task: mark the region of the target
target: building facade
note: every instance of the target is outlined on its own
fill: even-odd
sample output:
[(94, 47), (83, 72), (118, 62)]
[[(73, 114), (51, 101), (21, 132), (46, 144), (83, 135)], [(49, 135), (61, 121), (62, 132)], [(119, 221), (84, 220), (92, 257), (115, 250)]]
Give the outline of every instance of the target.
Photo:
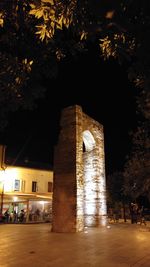
[[(51, 221), (52, 206), (53, 170), (36, 169), (23, 167), (11, 166), (6, 166), (1, 168), (0, 173), (0, 189), (1, 213), (4, 214), (8, 212), (9, 216), (6, 221), (17, 222), (21, 221), (25, 222), (44, 221)], [(19, 218), (22, 216), (23, 220)]]

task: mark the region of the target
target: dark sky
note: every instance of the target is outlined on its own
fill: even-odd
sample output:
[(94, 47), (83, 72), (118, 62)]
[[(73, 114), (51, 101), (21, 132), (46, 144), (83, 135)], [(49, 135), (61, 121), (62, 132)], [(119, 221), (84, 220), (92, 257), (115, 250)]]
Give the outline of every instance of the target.
[(113, 61), (107, 61), (103, 62), (93, 50), (77, 58), (66, 60), (59, 64), (58, 78), (44, 82), (47, 89), (46, 97), (38, 102), (38, 108), (33, 111), (21, 111), (11, 114), (8, 127), (3, 135), (3, 140), (7, 146), (6, 153), (6, 157), (12, 157), (18, 164), (27, 157), (30, 161), (48, 163), (52, 164), (53, 156), (53, 148), (57, 141), (59, 130), (60, 113), (63, 108), (72, 105), (77, 104), (82, 106), (84, 112), (99, 122), (104, 125), (106, 164), (106, 170), (108, 174), (116, 170), (122, 170), (126, 155), (129, 151), (130, 147), (130, 143), (129, 132), (136, 127), (135, 88), (128, 82), (126, 68)]

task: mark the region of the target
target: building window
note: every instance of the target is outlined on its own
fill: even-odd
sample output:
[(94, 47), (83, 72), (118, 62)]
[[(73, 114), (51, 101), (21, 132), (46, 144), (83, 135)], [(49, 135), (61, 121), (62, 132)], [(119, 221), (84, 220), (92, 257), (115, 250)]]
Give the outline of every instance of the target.
[(36, 181), (32, 181), (32, 192), (37, 192), (37, 182)]
[(14, 186), (14, 191), (20, 191), (20, 180), (15, 179)]
[(21, 187), (21, 191), (24, 192), (25, 192), (25, 180), (22, 180)]
[(48, 182), (48, 192), (52, 192), (53, 188), (53, 183), (52, 182)]

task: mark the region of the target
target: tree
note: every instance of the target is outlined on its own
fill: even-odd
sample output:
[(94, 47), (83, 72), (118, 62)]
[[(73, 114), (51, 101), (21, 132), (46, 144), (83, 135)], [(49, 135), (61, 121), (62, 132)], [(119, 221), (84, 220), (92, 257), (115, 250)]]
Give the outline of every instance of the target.
[(110, 174), (107, 178), (107, 198), (108, 206), (110, 206), (118, 209), (119, 207), (119, 205), (121, 205), (123, 209), (123, 214), (124, 220), (126, 223), (126, 218), (125, 205), (128, 204), (129, 200), (124, 193), (124, 176), (123, 172), (119, 172), (115, 171), (111, 176)]
[(125, 194), (131, 197), (132, 200), (136, 201), (137, 198), (142, 195), (148, 197), (150, 200), (150, 134), (149, 121), (146, 120), (142, 125), (138, 127), (137, 131), (133, 134), (133, 147), (130, 155), (125, 165), (124, 173), (125, 179), (125, 186), (124, 184), (125, 190)]
[(39, 1), (32, 1), (35, 3), (30, 5), (31, 7), (30, 14), (37, 18), (36, 33), (40, 39), (49, 42), (54, 38), (58, 29), (70, 28), (74, 35), (79, 40), (89, 40), (91, 36), (99, 41), (102, 55), (105, 58), (112, 56), (116, 58), (121, 62), (123, 58), (132, 59), (132, 64), (129, 70), (129, 78), (135, 82), (135, 84), (143, 88), (148, 89), (150, 75), (149, 70), (150, 48), (150, 40), (149, 36), (150, 30), (150, 17), (149, 13), (150, 9), (150, 3), (146, 0), (141, 1), (139, 0), (127, 0), (120, 1), (116, 0), (112, 2), (111, 0), (103, 1), (95, 1), (91, 0), (85, 1), (80, 1), (80, 3), (76, 0), (64, 1), (43, 0)]
[(5, 117), (9, 111), (16, 110), (21, 107), (26, 108), (33, 108), (37, 98), (43, 96), (45, 88), (41, 86), (41, 79), (54, 77), (57, 73), (57, 63), (65, 57), (74, 55), (81, 52), (86, 49), (89, 42), (96, 42), (99, 46), (99, 53), (105, 60), (114, 57), (121, 64), (124, 59), (128, 61), (129, 69), (129, 79), (135, 83), (140, 89), (138, 102), (141, 110), (146, 117), (150, 118), (150, 95), (149, 91), (150, 71), (149, 65), (150, 59), (150, 42), (149, 38), (150, 32), (150, 3), (146, 0), (141, 1), (139, 0), (107, 0), (103, 1), (89, 0), (84, 1), (70, 0), (12, 0), (10, 1), (3, 1), (0, 5), (0, 40), (1, 50), (0, 55), (1, 67), (0, 71), (1, 87), (0, 91), (1, 99), (1, 120), (5, 121)]
[(116, 202), (120, 202), (122, 198), (122, 194), (121, 191), (122, 193), (123, 181), (123, 176), (122, 172), (117, 172), (113, 173), (114, 174), (108, 176), (107, 179), (107, 185), (108, 199), (110, 203)]
[(49, 52), (49, 47), (45, 44), (37, 40), (33, 31), (34, 23), (33, 19), (29, 17), (28, 13), (29, 11), (29, 6), (28, 1), (4, 1), (1, 5), (1, 15), (0, 44), (1, 44), (0, 59), (0, 121), (1, 119), (0, 128), (3, 129), (7, 122), (7, 116), (11, 111), (15, 111), (20, 108), (27, 109), (32, 109), (35, 107), (37, 98), (43, 97), (45, 90), (41, 82), (44, 77), (51, 77), (56, 75), (56, 61), (52, 53)]

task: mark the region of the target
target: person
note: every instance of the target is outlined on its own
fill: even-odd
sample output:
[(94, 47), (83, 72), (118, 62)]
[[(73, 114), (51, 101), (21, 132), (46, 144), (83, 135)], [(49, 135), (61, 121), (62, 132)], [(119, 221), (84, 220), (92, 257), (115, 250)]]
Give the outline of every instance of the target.
[(0, 212), (0, 222), (4, 221), (3, 220), (3, 217), (1, 211)]
[(130, 206), (131, 221), (132, 224), (137, 223), (138, 208), (138, 205), (135, 203), (131, 203)]
[(16, 211), (14, 209), (14, 216), (13, 221), (14, 223), (18, 222), (18, 215)]
[(21, 222), (25, 221), (24, 220), (24, 216), (25, 214), (23, 208), (20, 213), (19, 220)]
[(140, 225), (144, 224), (146, 227), (146, 223), (144, 211), (144, 207), (142, 206), (140, 210), (139, 208), (139, 215), (140, 221)]
[(6, 224), (7, 223), (9, 222), (10, 213), (9, 215), (9, 210), (7, 209), (4, 214)]
[(40, 216), (40, 210), (37, 208), (35, 212), (36, 218), (36, 220), (39, 220)]

